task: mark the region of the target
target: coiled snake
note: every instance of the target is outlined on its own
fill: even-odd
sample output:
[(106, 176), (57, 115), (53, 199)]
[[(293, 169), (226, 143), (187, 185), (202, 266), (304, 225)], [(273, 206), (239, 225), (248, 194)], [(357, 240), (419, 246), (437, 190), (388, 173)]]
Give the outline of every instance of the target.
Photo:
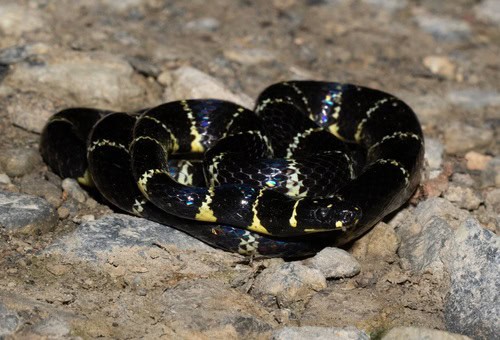
[(214, 99), (176, 101), (130, 114), (86, 108), (73, 108), (60, 111), (50, 118), (42, 133), (40, 147), (41, 154), (51, 169), (62, 177), (77, 178), (80, 183), (95, 186), (106, 200), (120, 209), (179, 229), (214, 246), (244, 254), (258, 254), (266, 256), (301, 256), (313, 253), (327, 245), (342, 245), (363, 234), (378, 221), (407, 201), (419, 182), (423, 156), (423, 138), (421, 128), (415, 114), (404, 102), (387, 93), (350, 84), (310, 81), (291, 81), (271, 85), (260, 94), (254, 112), (229, 102)]

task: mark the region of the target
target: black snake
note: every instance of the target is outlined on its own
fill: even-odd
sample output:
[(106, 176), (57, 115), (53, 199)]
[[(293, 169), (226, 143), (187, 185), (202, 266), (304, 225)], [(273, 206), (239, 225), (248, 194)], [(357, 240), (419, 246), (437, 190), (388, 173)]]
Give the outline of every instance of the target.
[(58, 112), (49, 120), (42, 133), (40, 147), (42, 156), (51, 169), (62, 177), (77, 178), (80, 183), (95, 186), (106, 200), (124, 211), (173, 226), (217, 247), (245, 254), (272, 256), (300, 256), (313, 253), (327, 245), (342, 245), (363, 234), (379, 220), (406, 202), (419, 183), (423, 157), (423, 135), (416, 115), (402, 100), (384, 92), (350, 84), (310, 81), (291, 81), (271, 85), (260, 94), (254, 112), (231, 102), (212, 99), (170, 102), (134, 113), (124, 113), (85, 108), (72, 108)]

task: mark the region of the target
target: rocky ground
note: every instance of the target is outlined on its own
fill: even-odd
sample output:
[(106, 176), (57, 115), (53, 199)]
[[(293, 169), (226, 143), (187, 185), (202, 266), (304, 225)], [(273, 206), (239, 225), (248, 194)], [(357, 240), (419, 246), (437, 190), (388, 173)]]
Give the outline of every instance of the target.
[[(500, 3), (496, 0), (419, 1), (405, 0), (299, 0), (246, 1), (89, 0), (84, 2), (67, 0), (1, 0), (0, 11), (0, 338), (157, 338), (206, 339), (211, 338), (338, 339), (422, 339), (494, 339), (500, 333), (499, 272), (500, 174), (499, 141), (500, 123)], [(419, 116), (426, 138), (426, 166), (422, 185), (409, 204), (345, 250), (327, 248), (312, 258), (299, 261), (276, 259), (249, 259), (211, 248), (173, 229), (140, 219), (116, 213), (87, 194), (73, 180), (62, 180), (48, 170), (38, 154), (39, 133), (48, 117), (61, 108), (79, 105), (127, 111), (179, 98), (214, 97), (232, 100), (251, 107), (253, 99), (265, 86), (284, 79), (322, 79), (356, 83), (388, 91), (406, 100)]]

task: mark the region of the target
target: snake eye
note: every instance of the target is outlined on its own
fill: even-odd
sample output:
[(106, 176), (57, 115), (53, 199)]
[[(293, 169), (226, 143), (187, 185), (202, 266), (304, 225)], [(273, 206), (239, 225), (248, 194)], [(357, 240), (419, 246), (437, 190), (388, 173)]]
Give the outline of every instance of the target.
[(360, 217), (360, 213), (359, 209), (350, 209), (348, 210), (343, 210), (340, 215), (341, 217), (341, 221), (343, 225), (348, 226), (356, 224)]

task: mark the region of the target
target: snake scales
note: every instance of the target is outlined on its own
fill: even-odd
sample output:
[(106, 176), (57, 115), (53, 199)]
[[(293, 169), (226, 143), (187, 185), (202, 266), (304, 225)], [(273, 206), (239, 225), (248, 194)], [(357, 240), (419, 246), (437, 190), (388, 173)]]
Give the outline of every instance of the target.
[(77, 178), (81, 184), (94, 185), (107, 201), (124, 211), (172, 226), (214, 246), (248, 255), (281, 256), (301, 256), (313, 253), (327, 245), (342, 245), (363, 234), (379, 220), (405, 203), (418, 185), (423, 157), (423, 138), (420, 125), (413, 111), (398, 98), (380, 91), (350, 84), (310, 81), (291, 81), (271, 85), (260, 94), (254, 112), (230, 102), (212, 99), (175, 101), (130, 114), (86, 108), (73, 108), (60, 111), (50, 118), (42, 132), (40, 150), (45, 161), (59, 176)]

